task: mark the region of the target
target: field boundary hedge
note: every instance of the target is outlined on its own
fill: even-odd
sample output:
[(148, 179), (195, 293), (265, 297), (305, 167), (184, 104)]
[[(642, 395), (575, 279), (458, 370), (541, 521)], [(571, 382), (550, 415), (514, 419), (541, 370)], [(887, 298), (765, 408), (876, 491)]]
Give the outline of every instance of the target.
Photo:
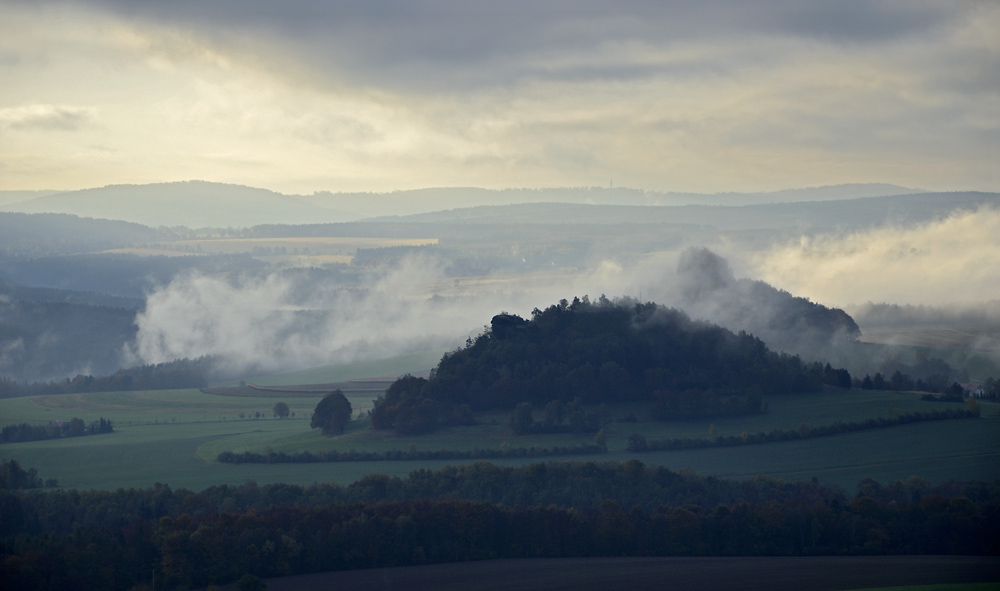
[(797, 429), (781, 430), (775, 429), (769, 432), (760, 432), (753, 434), (745, 432), (740, 435), (721, 436), (713, 438), (677, 438), (658, 440), (648, 440), (640, 434), (631, 434), (626, 449), (631, 452), (675, 451), (716, 447), (727, 447), (799, 440), (891, 427), (908, 424), (931, 421), (973, 418), (978, 418), (979, 412), (956, 409), (950, 409), (943, 411), (923, 411), (890, 418), (880, 417), (860, 422), (846, 423), (842, 421), (830, 425), (815, 427), (808, 423), (804, 423)]
[(311, 452), (307, 451), (289, 454), (284, 452), (268, 452), (263, 454), (254, 452), (222, 452), (216, 458), (219, 462), (232, 464), (255, 463), (275, 464), (284, 463), (303, 463), (389, 461), (436, 460), (475, 460), (521, 458), (534, 458), (575, 455), (590, 455), (607, 453), (606, 447), (595, 444), (579, 445), (580, 446), (543, 448), (538, 446), (513, 448), (460, 450), (418, 450), (358, 451), (354, 450), (340, 451)]

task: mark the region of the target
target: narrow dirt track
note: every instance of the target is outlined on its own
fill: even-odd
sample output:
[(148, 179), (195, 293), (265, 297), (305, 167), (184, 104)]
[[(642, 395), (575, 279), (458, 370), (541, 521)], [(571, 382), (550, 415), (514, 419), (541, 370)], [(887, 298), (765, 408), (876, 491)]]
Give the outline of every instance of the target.
[(348, 589), (362, 591), (501, 591), (511, 589), (522, 591), (546, 591), (591, 589), (637, 591), (670, 590), (797, 591), (836, 591), (871, 587), (929, 584), (997, 582), (1000, 590), (1000, 557), (891, 556), (887, 557), (745, 557), (542, 559), (498, 560), (312, 574), (266, 580), (270, 591), (319, 591)]

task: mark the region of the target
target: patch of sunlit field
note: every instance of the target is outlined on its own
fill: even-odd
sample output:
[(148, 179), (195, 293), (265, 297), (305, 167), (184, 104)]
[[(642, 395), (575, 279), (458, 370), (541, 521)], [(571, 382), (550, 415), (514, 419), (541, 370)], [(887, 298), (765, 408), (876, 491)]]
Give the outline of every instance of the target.
[(203, 256), (204, 253), (193, 252), (166, 248), (137, 248), (120, 248), (101, 251), (101, 254), (120, 254), (133, 255), (142, 257), (163, 256), (173, 257), (186, 256)]
[(285, 238), (225, 238), (182, 240), (158, 245), (162, 248), (198, 252), (209, 254), (272, 253), (276, 251), (288, 253), (297, 252), (315, 255), (353, 255), (358, 248), (374, 248), (398, 246), (418, 246), (438, 243), (438, 239), (415, 239), (388, 238), (372, 237), (287, 237)]
[(557, 269), (550, 271), (538, 271), (522, 273), (498, 273), (483, 275), (452, 277), (442, 279), (420, 286), (427, 296), (435, 294), (454, 297), (463, 296), (474, 296), (484, 291), (525, 292), (535, 292), (550, 289), (554, 291), (563, 290), (567, 283), (580, 275), (579, 273), (563, 269)]
[(331, 264), (351, 264), (357, 249), (399, 246), (419, 246), (438, 243), (438, 239), (409, 239), (366, 237), (299, 237), (277, 238), (238, 238), (220, 237), (166, 242), (139, 248), (125, 248), (102, 251), (106, 254), (130, 254), (140, 256), (190, 256), (195, 255), (250, 254), (257, 258), (271, 262), (295, 266), (309, 266)]

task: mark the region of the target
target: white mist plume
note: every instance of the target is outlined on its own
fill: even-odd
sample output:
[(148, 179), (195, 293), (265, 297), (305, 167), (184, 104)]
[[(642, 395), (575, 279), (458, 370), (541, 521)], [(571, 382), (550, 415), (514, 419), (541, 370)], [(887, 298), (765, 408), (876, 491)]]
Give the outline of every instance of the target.
[(797, 295), (839, 306), (868, 301), (934, 305), (975, 302), (994, 299), (1000, 291), (1000, 210), (982, 209), (975, 212), (960, 212), (940, 221), (908, 228), (885, 227), (847, 235), (830, 235), (808, 238), (775, 247), (752, 258), (756, 273), (761, 279)]
[(130, 363), (160, 363), (186, 357), (219, 356), (224, 372), (252, 368), (266, 371), (374, 359), (423, 350), (461, 346), (467, 337), (478, 334), (494, 315), (503, 311), (527, 316), (534, 307), (542, 308), (575, 295), (628, 295), (663, 302), (666, 294), (656, 286), (670, 285), (663, 278), (673, 276), (674, 257), (653, 258), (629, 270), (610, 259), (599, 261), (590, 272), (579, 274), (531, 274), (515, 277), (456, 278), (446, 276), (444, 262), (420, 257), (405, 258), (396, 268), (362, 288), (304, 287), (292, 279), (276, 274), (261, 279), (238, 282), (196, 274), (178, 278), (148, 296), (145, 310), (136, 316), (138, 331), (135, 342), (124, 353)]
[[(423, 257), (406, 257), (392, 270), (367, 282), (364, 288), (307, 284), (280, 274), (237, 283), (221, 278), (193, 275), (179, 278), (148, 296), (146, 310), (137, 316), (138, 333), (134, 344), (127, 351), (134, 363), (158, 363), (186, 357), (219, 356), (224, 372), (251, 368), (268, 371), (380, 358), (424, 350), (454, 348), (482, 330), (492, 316), (503, 311), (527, 317), (534, 307), (543, 308), (572, 296), (626, 296), (684, 309), (692, 316), (714, 322), (733, 330), (749, 330), (781, 349), (802, 350), (815, 344), (801, 342), (810, 330), (824, 328), (801, 324), (816, 321), (814, 313), (799, 318), (788, 310), (788, 301), (765, 285), (734, 279), (726, 268), (727, 286), (716, 286), (712, 292), (691, 298), (690, 281), (704, 281), (712, 269), (686, 269), (682, 277), (677, 274), (678, 254), (661, 252), (623, 265), (610, 256), (596, 259), (591, 269), (581, 273), (551, 273), (457, 278), (446, 276), (446, 262)], [(796, 262), (822, 253), (798, 254)]]
[(311, 294), (298, 292), (293, 281), (277, 275), (236, 285), (222, 278), (195, 275), (179, 278), (148, 296), (146, 309), (136, 317), (138, 332), (131, 354), (144, 363), (157, 363), (185, 357), (216, 355), (231, 369), (255, 365), (264, 370), (350, 361), (360, 358), (406, 351), (413, 335), (419, 334), (426, 346), (438, 346), (455, 338), (453, 322), (445, 322), (431, 311), (430, 303), (409, 297), (418, 281), (435, 276), (438, 271), (429, 265), (405, 265), (399, 272), (391, 273), (364, 292), (341, 289)]

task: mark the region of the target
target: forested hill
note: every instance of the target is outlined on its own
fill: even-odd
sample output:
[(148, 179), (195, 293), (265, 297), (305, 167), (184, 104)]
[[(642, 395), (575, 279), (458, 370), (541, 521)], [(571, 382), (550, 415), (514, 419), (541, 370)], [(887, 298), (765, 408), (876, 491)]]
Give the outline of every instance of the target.
[(654, 414), (662, 418), (741, 414), (760, 410), (762, 394), (817, 390), (824, 384), (850, 386), (849, 373), (816, 364), (806, 366), (798, 357), (771, 352), (759, 338), (743, 333), (737, 334), (715, 325), (693, 321), (681, 311), (632, 300), (612, 302), (602, 296), (597, 303), (576, 299), (571, 303), (565, 300), (542, 311), (536, 309), (529, 321), (507, 313), (493, 317), (491, 328), (461, 349), (444, 356), (429, 380), (407, 377), (397, 381), (377, 403), (372, 417), (376, 427), (391, 427), (401, 412), (406, 421), (423, 412), (431, 414), (437, 404), (451, 409), (467, 405), (472, 410), (511, 408), (524, 401), (540, 406), (556, 400), (599, 404), (632, 401), (652, 401)]

